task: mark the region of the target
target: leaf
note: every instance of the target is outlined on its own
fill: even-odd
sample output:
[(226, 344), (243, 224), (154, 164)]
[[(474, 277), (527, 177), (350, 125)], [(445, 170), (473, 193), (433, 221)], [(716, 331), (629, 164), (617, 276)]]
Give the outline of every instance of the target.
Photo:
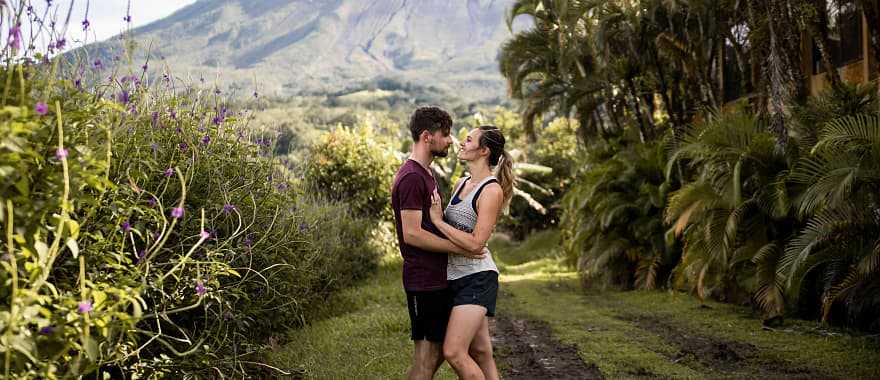
[(94, 305), (96, 308), (101, 306), (106, 300), (107, 298), (107, 294), (103, 291), (95, 290), (91, 292), (91, 293), (94, 303)]
[(49, 248), (47, 244), (41, 241), (38, 241), (34, 243), (34, 247), (36, 251), (38, 256), (39, 262), (45, 262), (47, 258), (48, 254)]
[(90, 336), (83, 336), (83, 347), (85, 351), (88, 358), (93, 362), (97, 361), (98, 355), (98, 346), (96, 341)]
[(67, 227), (70, 232), (70, 236), (74, 239), (78, 238), (78, 237), (80, 230), (80, 226), (78, 222), (74, 220), (70, 219), (67, 219), (66, 222)]
[(79, 254), (79, 249), (78, 244), (76, 240), (72, 238), (68, 238), (66, 242), (66, 245), (71, 252), (73, 257), (73, 258), (77, 258)]

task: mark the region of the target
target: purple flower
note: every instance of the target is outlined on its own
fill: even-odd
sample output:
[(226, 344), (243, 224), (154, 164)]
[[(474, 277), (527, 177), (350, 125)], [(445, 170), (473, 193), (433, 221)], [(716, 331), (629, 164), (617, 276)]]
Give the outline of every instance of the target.
[(209, 144), (211, 140), (209, 136), (207, 135), (206, 135), (202, 137), (201, 141), (204, 145), (208, 145)]
[(157, 125), (159, 118), (159, 112), (157, 111), (153, 111), (151, 114), (151, 118), (152, 124), (154, 127)]
[(83, 314), (91, 312), (93, 310), (93, 306), (91, 301), (83, 301), (78, 304), (78, 311)]
[(215, 125), (219, 125), (223, 122), (225, 118), (219, 115), (217, 116), (216, 116), (212, 119), (212, 123)]
[(120, 103), (124, 104), (128, 104), (131, 100), (128, 91), (124, 90), (119, 94), (117, 95), (117, 99)]
[(84, 31), (88, 30), (90, 23), (88, 19), (84, 19), (81, 23)]
[(138, 251), (137, 258), (137, 262), (139, 263), (143, 260), (146, 255), (146, 250), (142, 249)]
[(231, 213), (232, 211), (236, 210), (237, 207), (235, 205), (231, 204), (225, 204), (223, 207), (223, 212), (227, 214)]
[(123, 19), (125, 22), (129, 23), (133, 20), (132, 19), (130, 15), (126, 15)]
[(60, 39), (56, 40), (55, 46), (58, 50), (62, 50), (66, 45), (66, 39), (64, 38), (58, 38)]
[(184, 214), (184, 209), (181, 207), (176, 207), (172, 210), (171, 215), (174, 218), (181, 218)]
[(147, 71), (148, 69), (148, 64), (145, 64), (141, 66), (141, 67), (143, 71)]
[(251, 233), (249, 233), (244, 241), (245, 246), (247, 247), (251, 247), (253, 243), (253, 234)]
[(308, 231), (308, 225), (305, 223), (301, 223), (299, 226), (299, 230), (300, 232), (304, 232)]
[(39, 115), (45, 115), (48, 113), (49, 109), (48, 105), (44, 102), (37, 102), (35, 106), (35, 112)]
[(17, 24), (11, 28), (10, 27), (8, 39), (7, 46), (11, 47), (13, 50), (17, 50), (21, 48), (21, 31), (20, 24)]
[(44, 335), (51, 335), (53, 334), (55, 330), (53, 326), (49, 325), (51, 326), (46, 326), (42, 327), (39, 331), (39, 334)]
[(79, 78), (74, 81), (75, 86), (78, 90), (82, 90), (83, 88), (82, 89), (81, 78), (80, 80)]
[(151, 207), (151, 208), (156, 206), (157, 202), (156, 198), (151, 196), (151, 197), (148, 201), (148, 206)]
[(206, 230), (202, 230), (200, 234), (200, 238), (205, 239), (207, 239), (211, 237), (211, 233)]
[(164, 174), (165, 177), (170, 177), (174, 175), (175, 171), (173, 168), (170, 167), (166, 169), (163, 174)]
[(203, 296), (205, 295), (207, 290), (206, 289), (202, 281), (198, 280), (195, 287), (196, 293), (199, 296)]
[(93, 67), (98, 70), (100, 70), (104, 67), (102, 62), (100, 59), (96, 59), (94, 62)]
[(257, 91), (254, 91), (253, 96), (254, 98), (258, 98), (258, 96), (259, 96)]
[(179, 145), (179, 149), (183, 152), (185, 152), (188, 148), (188, 144), (185, 142), (181, 142)]
[(68, 150), (63, 148), (58, 148), (57, 147), (55, 156), (57, 160), (62, 160), (68, 156)]
[(154, 152), (158, 150), (159, 146), (158, 143), (153, 142), (152, 144), (151, 142), (151, 150), (155, 151)]
[(124, 233), (128, 233), (131, 229), (131, 227), (130, 222), (126, 221), (122, 223), (121, 228)]

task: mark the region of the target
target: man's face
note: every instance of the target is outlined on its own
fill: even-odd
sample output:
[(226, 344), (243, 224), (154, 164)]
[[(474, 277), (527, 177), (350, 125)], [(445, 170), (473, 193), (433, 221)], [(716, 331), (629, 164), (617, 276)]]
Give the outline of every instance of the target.
[(449, 149), (452, 143), (452, 138), (449, 132), (440, 130), (433, 133), (428, 132), (428, 147), (433, 157), (447, 157)]

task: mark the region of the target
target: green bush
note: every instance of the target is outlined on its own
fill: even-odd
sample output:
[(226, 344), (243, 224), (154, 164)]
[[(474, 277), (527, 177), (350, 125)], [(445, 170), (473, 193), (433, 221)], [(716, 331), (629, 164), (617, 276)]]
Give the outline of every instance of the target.
[(565, 210), (561, 224), (564, 249), (571, 260), (576, 263), (585, 285), (614, 286), (627, 289), (635, 287), (653, 289), (664, 285), (672, 267), (677, 263), (679, 253), (672, 240), (667, 238), (662, 216), (669, 188), (663, 173), (666, 158), (663, 143), (640, 144), (623, 139), (610, 143), (598, 142), (586, 149), (578, 165), (583, 168), (577, 175), (571, 187), (562, 200)]
[(253, 364), (266, 337), (282, 335), (285, 327), (302, 323), (307, 309), (333, 291), (371, 272), (383, 248), (374, 244), (373, 225), (350, 214), (348, 204), (329, 203), (297, 186), (280, 160), (272, 158), (272, 143), (267, 136), (255, 135), (247, 127), (247, 114), (232, 109), (217, 97), (163, 80), (146, 87), (138, 76), (112, 76), (83, 91), (73, 79), (55, 79), (47, 66), (12, 65), (0, 74), (16, 86), (5, 86), (0, 113), (0, 220), (3, 224), (4, 250), (0, 280), (9, 285), (0, 288), (0, 329), (3, 333), (4, 369), (10, 378), (76, 377), (101, 372), (114, 376), (209, 376), (217, 371), (259, 371), (264, 368)]
[(389, 142), (374, 134), (373, 129), (367, 126), (361, 126), (354, 128), (340, 126), (323, 135), (319, 142), (310, 149), (305, 167), (305, 183), (328, 198), (347, 201), (358, 215), (373, 217), (378, 217), (382, 220), (391, 220), (390, 201), (391, 183), (399, 162), (394, 156)]

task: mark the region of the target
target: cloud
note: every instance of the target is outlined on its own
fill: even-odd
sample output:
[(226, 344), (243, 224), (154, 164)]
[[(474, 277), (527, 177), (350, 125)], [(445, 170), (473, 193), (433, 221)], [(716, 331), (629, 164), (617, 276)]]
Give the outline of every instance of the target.
[[(124, 19), (127, 14), (128, 0), (54, 0), (51, 6), (50, 15), (54, 14), (56, 19), (59, 24), (63, 23), (72, 2), (73, 8), (66, 36), (71, 45), (78, 45), (84, 42), (90, 43), (107, 39), (123, 32), (128, 25)], [(138, 27), (168, 16), (186, 5), (192, 4), (196, 0), (130, 0), (132, 27)], [(36, 14), (42, 16), (46, 10), (46, 1), (33, 1)], [(83, 32), (82, 22), (87, 18), (89, 22), (89, 31)], [(88, 14), (86, 18), (87, 4), (88, 6)]]

